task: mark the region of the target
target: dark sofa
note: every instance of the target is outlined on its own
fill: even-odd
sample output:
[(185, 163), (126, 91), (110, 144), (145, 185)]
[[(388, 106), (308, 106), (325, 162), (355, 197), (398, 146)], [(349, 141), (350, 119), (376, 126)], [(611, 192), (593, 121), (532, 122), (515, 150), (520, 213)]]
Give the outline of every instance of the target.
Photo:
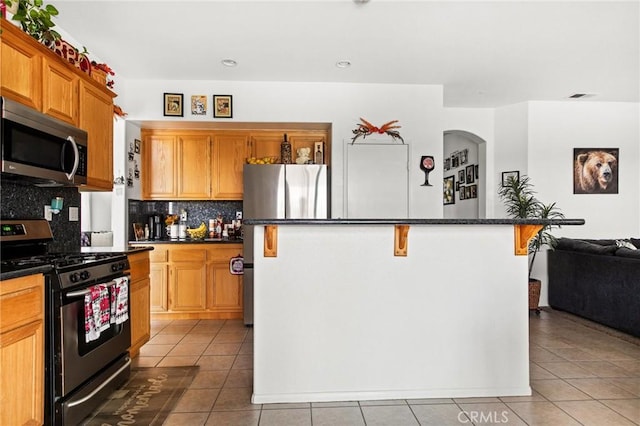
[[(560, 238), (555, 249), (548, 252), (548, 292), (549, 304), (552, 308), (561, 310), (574, 314), (640, 338), (640, 239), (594, 240)], [(623, 246), (623, 241), (629, 242), (635, 249)]]

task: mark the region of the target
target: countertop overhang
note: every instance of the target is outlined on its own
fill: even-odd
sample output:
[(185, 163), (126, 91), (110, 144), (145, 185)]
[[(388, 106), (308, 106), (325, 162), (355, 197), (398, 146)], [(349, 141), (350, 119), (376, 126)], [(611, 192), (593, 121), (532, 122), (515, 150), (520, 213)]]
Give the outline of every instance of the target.
[(336, 218), (334, 219), (246, 219), (243, 224), (250, 225), (551, 225), (555, 226), (576, 225), (585, 225), (585, 219), (514, 219), (506, 218), (484, 219), (393, 219), (348, 219)]

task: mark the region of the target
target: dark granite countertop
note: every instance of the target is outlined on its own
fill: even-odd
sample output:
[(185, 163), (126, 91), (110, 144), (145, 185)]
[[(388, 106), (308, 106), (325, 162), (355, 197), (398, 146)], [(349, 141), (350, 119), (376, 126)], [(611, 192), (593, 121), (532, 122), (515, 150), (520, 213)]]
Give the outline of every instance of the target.
[(52, 270), (52, 266), (48, 265), (40, 266), (22, 269), (14, 271), (4, 272), (0, 273), (0, 281), (2, 281), (25, 276), (50, 272)]
[(81, 250), (82, 253), (116, 253), (131, 254), (142, 251), (149, 251), (153, 250), (153, 246), (146, 246), (130, 245), (125, 249), (113, 247), (82, 247)]
[(157, 244), (242, 244), (244, 240), (235, 238), (231, 239), (218, 239), (214, 238), (194, 239), (186, 238), (188, 239), (168, 239), (158, 240), (136, 241), (131, 241), (128, 243), (134, 246), (152, 244), (152, 245)]
[(343, 219), (338, 218), (334, 219), (248, 219), (244, 220), (244, 224), (249, 225), (526, 225), (530, 224), (551, 225), (584, 225), (585, 219), (561, 219), (557, 220), (543, 219), (512, 219), (508, 218), (492, 219)]

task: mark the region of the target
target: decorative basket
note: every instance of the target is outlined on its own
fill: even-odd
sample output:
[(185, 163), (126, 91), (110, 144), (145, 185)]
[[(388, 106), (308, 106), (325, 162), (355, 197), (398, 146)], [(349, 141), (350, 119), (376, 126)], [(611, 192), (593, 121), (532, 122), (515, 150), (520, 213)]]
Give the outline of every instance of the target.
[(96, 68), (92, 68), (91, 73), (91, 77), (98, 82), (103, 85), (106, 85), (107, 79), (107, 73), (104, 71), (100, 69)]

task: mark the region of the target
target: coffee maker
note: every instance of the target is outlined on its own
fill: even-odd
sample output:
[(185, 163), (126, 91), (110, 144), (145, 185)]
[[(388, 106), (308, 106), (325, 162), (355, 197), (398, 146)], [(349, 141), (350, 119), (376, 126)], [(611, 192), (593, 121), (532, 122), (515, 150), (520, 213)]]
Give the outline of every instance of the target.
[(165, 234), (165, 230), (164, 219), (162, 215), (157, 214), (149, 216), (148, 220), (149, 232), (149, 240), (159, 240), (164, 238)]

